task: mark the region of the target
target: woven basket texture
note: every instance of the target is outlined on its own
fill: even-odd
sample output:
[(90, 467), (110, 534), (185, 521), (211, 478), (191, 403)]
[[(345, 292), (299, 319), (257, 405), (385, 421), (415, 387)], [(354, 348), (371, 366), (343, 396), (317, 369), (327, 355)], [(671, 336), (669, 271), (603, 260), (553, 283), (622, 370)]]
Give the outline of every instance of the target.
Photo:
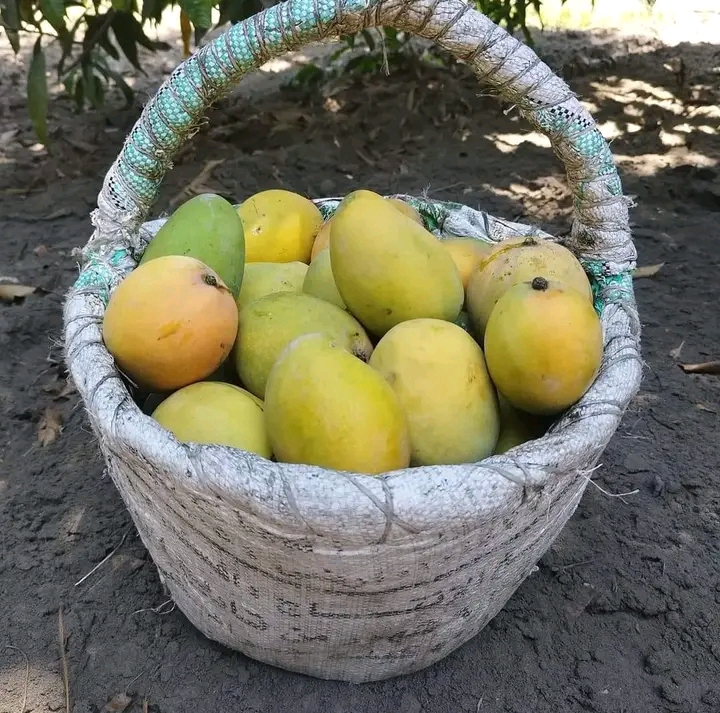
[[(365, 682), (412, 672), (434, 663), (477, 634), (515, 592), (571, 516), (641, 379), (640, 329), (631, 279), (636, 256), (629, 229), (628, 207), (610, 150), (591, 117), (570, 90), (532, 51), (461, 0), (288, 0), (236, 25), (181, 64), (148, 103), (105, 178), (93, 216), (94, 233), (79, 254), (82, 269), (64, 304), (65, 356), (109, 472), (171, 596), (190, 621), (208, 637), (258, 660), (317, 677)], [(431, 40), (468, 64), (489, 90), (513, 104), (530, 126), (546, 134), (565, 168), (574, 199), (573, 229), (563, 242), (577, 254), (591, 277), (604, 332), (604, 356), (600, 374), (586, 395), (557, 422), (546, 436), (475, 464), (413, 468), (372, 477), (307, 466), (275, 463), (236, 449), (180, 443), (135, 404), (102, 341), (102, 319), (110, 293), (135, 264), (163, 220), (147, 221), (161, 182), (176, 152), (197, 130), (207, 107), (263, 62), (304, 44), (374, 26), (392, 26)], [(428, 228), (440, 238), (460, 235), (495, 241), (519, 235), (547, 234), (458, 204), (431, 201), (421, 196), (400, 196), (419, 209)], [(327, 217), (335, 210), (337, 197), (316, 201)]]

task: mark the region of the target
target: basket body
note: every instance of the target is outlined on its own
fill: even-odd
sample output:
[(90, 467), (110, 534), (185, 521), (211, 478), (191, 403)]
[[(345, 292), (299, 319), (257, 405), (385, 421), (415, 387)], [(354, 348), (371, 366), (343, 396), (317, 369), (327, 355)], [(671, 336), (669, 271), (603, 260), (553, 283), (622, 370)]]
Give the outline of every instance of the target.
[[(460, 529), (450, 523), (449, 532), (417, 533), (400, 541), (354, 547), (336, 547), (298, 527), (282, 530), (225, 502), (188, 489), (168, 489), (174, 475), (149, 469), (147, 464), (127, 454), (110, 458), (110, 473), (175, 604), (204, 635), (260, 661), (316, 677), (362, 683), (414, 672), (434, 663), (477, 634), (503, 606), (533, 569), (574, 511), (588, 482), (585, 469), (559, 475), (552, 484), (520, 505), (501, 507), (479, 528)], [(417, 492), (417, 507), (426, 507), (427, 493)], [(358, 507), (366, 507), (365, 496), (357, 492)]]
[[(530, 51), (460, 0), (338, 0), (333, 4), (288, 0), (234, 27), (181, 65), (145, 109), (104, 183), (93, 218), (95, 233), (84, 250), (82, 273), (69, 293), (64, 312), (66, 359), (109, 471), (162, 578), (180, 609), (204, 635), (261, 661), (317, 677), (365, 683), (418, 670), (442, 658), (477, 633), (496, 614), (531, 571), (577, 507), (590, 476), (640, 382), (639, 327), (632, 286), (635, 251), (629, 234), (627, 206), (610, 152), (592, 120), (566, 86)], [(502, 95), (517, 102), (523, 116), (549, 136), (555, 152), (565, 164), (575, 200), (575, 223), (567, 241), (590, 274), (604, 333), (603, 366), (593, 386), (543, 437), (476, 464), (414, 468), (373, 477), (268, 461), (238, 449), (180, 443), (136, 406), (102, 341), (102, 319), (110, 293), (135, 264), (160, 221), (144, 222), (174, 152), (189, 138), (206, 105), (250, 69), (282, 50), (338, 32), (384, 23), (431, 38), (468, 61)], [(403, 196), (420, 211), (426, 225), (437, 237), (460, 236), (492, 241), (541, 232), (463, 206)], [(326, 216), (333, 211), (338, 199), (317, 201)]]

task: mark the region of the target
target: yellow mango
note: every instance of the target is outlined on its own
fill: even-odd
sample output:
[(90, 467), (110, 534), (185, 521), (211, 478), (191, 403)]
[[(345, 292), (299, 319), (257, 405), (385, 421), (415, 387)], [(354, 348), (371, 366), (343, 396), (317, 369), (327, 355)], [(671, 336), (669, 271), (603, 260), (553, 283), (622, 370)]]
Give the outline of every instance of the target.
[(162, 426), (173, 433), (179, 441), (203, 444), (213, 444), (229, 446), (251, 452), (269, 459), (273, 456), (266, 430), (262, 401), (240, 387), (220, 382), (204, 381), (189, 385), (171, 394), (158, 405), (152, 415)]
[(307, 334), (292, 341), (283, 351), (272, 368), (267, 383), (265, 402), (266, 421), (270, 441), (277, 459), (283, 462), (308, 464), (344, 471), (373, 475), (408, 467), (410, 452), (406, 421), (395, 394), (379, 373), (322, 334)]
[(470, 238), (448, 238), (440, 241), (450, 253), (460, 274), (464, 287), (466, 288), (472, 274), (480, 264), (489, 254), (492, 249), (492, 244), (478, 239)]
[(245, 240), (245, 258), (247, 263), (256, 262), (289, 262), (298, 261), (309, 264), (313, 243), (323, 221), (320, 211), (311, 200), (299, 194), (281, 189), (270, 189), (255, 194), (238, 206), (237, 211), (243, 225)]
[(466, 292), (466, 305), (474, 332), (478, 338), (482, 337), (488, 320), (497, 301), (505, 292), (516, 284), (532, 280), (536, 276), (543, 276), (546, 280), (558, 281), (581, 292), (592, 301), (592, 291), (589, 280), (581, 264), (572, 252), (560, 244), (540, 238), (527, 237), (507, 240), (497, 244), (474, 271), (469, 280)]
[(236, 301), (239, 309), (255, 300), (275, 292), (287, 291), (300, 292), (308, 269), (307, 264), (297, 261), (284, 263), (262, 262), (251, 262), (246, 265), (245, 272), (239, 295)]
[(514, 408), (502, 394), (498, 394), (498, 398), (500, 417), (500, 432), (497, 444), (495, 448), (495, 454), (501, 454), (528, 441), (540, 438), (551, 424), (551, 420), (547, 417), (542, 417), (526, 413)]
[(390, 203), (402, 213), (414, 221), (423, 226), (423, 222), (422, 218), (416, 209), (408, 203), (398, 198), (386, 198)]
[(242, 384), (258, 397), (263, 398), (269, 372), (282, 350), (294, 339), (304, 334), (318, 332), (335, 340), (337, 344), (366, 361), (372, 351), (372, 345), (362, 325), (353, 317), (338, 306), (304, 293), (277, 292), (251, 302), (239, 311), (238, 337), (234, 351), (235, 364)]
[(561, 413), (580, 399), (591, 385), (599, 371), (603, 352), (603, 338), (601, 322), (586, 294), (559, 282), (552, 283), (542, 277), (535, 277), (532, 281), (519, 283), (507, 290), (497, 302), (489, 318), (484, 336), (485, 356), (491, 377), (497, 388), (515, 408), (537, 415), (553, 415)]
[(380, 337), (399, 322), (417, 318), (435, 318), (453, 321), (458, 317), (464, 298), (462, 282), (452, 257), (436, 238), (422, 226), (406, 216), (381, 197), (368, 191), (356, 191), (342, 201), (331, 222), (330, 251), (332, 270), (339, 293), (350, 311), (369, 330)]
[(206, 378), (218, 368), (230, 353), (237, 334), (238, 314), (232, 293), (215, 272), (199, 259), (178, 255), (165, 255), (153, 259), (138, 266), (124, 278), (111, 294), (103, 321), (103, 339), (119, 368), (137, 384), (150, 391), (171, 391)]
[(401, 323), (387, 332), (377, 344), (368, 364), (380, 372), (394, 390), (407, 417), (411, 447), (411, 464), (418, 465), (454, 464), (479, 461), (492, 454), (497, 442), (499, 430), (499, 415), (496, 393), (487, 371), (481, 347), (461, 327), (446, 321), (434, 319), (416, 319)]
[(311, 262), (304, 280), (302, 291), (307, 294), (309, 294), (346, 309), (346, 306), (339, 293), (332, 272), (329, 249), (326, 248)]

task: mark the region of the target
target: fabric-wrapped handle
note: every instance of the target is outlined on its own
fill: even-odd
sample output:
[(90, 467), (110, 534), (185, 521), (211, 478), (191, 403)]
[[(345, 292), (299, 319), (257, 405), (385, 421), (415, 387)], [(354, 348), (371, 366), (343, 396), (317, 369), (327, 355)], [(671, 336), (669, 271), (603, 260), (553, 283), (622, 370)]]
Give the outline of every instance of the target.
[(598, 261), (607, 276), (627, 274), (636, 257), (629, 230), (628, 206), (609, 146), (589, 115), (564, 82), (527, 46), (516, 40), (462, 0), (286, 0), (235, 25), (180, 64), (147, 105), (106, 176), (93, 217), (95, 231), (83, 252), (86, 259), (113, 248), (142, 248), (143, 240), (139, 233), (177, 150), (194, 135), (208, 106), (231, 90), (245, 74), (275, 57), (308, 43), (374, 26), (389, 26), (427, 38), (470, 65), (475, 74), (502, 98), (514, 104), (529, 124), (549, 137), (554, 151), (564, 163), (574, 199), (574, 220), (568, 244), (587, 261)]

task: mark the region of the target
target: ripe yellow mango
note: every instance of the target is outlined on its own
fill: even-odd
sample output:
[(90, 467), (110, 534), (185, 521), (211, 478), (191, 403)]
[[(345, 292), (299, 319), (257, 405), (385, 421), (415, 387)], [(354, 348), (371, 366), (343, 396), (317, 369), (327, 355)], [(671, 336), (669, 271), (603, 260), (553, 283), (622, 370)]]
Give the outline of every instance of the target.
[(386, 198), (395, 208), (418, 224), (423, 225), (423, 221), (422, 218), (416, 209), (408, 203), (398, 198)]
[(239, 295), (236, 301), (239, 309), (256, 299), (277, 292), (285, 291), (300, 292), (308, 269), (307, 264), (297, 261), (284, 263), (262, 262), (253, 262), (246, 264), (245, 273)]
[(460, 274), (464, 287), (467, 287), (469, 281), (472, 274), (486, 257), (487, 258), (493, 246), (489, 243), (478, 239), (470, 238), (448, 238), (441, 241), (442, 244), (450, 253)]
[(346, 306), (339, 293), (332, 272), (329, 249), (326, 248), (312, 261), (307, 271), (302, 288), (303, 292), (324, 300), (340, 307), (346, 310)]
[(496, 245), (471, 275), (466, 292), (466, 305), (476, 337), (482, 338), (487, 322), (496, 303), (505, 292), (516, 284), (532, 280), (535, 276), (543, 276), (546, 280), (558, 281), (578, 290), (592, 301), (592, 289), (588, 278), (581, 264), (572, 252), (560, 244), (544, 239), (530, 237), (506, 240)]
[(456, 324), (436, 319), (416, 319), (401, 323), (387, 332), (377, 344), (368, 364), (384, 376), (395, 392), (407, 417), (411, 447), (411, 464), (419, 465), (454, 464), (476, 462), (492, 454), (497, 442), (499, 430), (499, 414), (496, 393), (487, 371), (482, 350), (469, 334)]
[(291, 342), (279, 356), (268, 377), (265, 401), (266, 423), (271, 444), (278, 461), (313, 465), (364, 474), (376, 474), (408, 467), (410, 452), (406, 421), (395, 393), (379, 373), (322, 334), (307, 334)]
[(586, 294), (559, 282), (552, 283), (540, 276), (531, 281), (515, 284), (500, 297), (488, 320), (484, 338), (485, 354), (490, 374), (497, 388), (514, 407), (532, 414), (543, 415), (559, 414), (578, 401), (591, 385), (600, 369), (603, 350), (603, 338), (601, 322)]
[[(329, 247), (331, 219), (328, 219), (322, 226), (318, 233), (314, 242), (311, 254), (311, 261), (315, 259), (321, 252)], [(409, 204), (399, 199), (393, 198), (385, 198), (390, 204), (406, 216), (423, 226), (423, 221), (419, 213)], [(374, 196), (379, 195), (368, 191), (359, 190), (354, 194), (367, 194)]]
[(242, 383), (246, 388), (260, 398), (264, 397), (268, 374), (282, 350), (294, 339), (304, 334), (318, 332), (336, 341), (337, 345), (364, 360), (368, 359), (372, 350), (372, 344), (361, 324), (343, 309), (330, 303), (303, 293), (277, 292), (254, 301), (239, 310), (239, 321), (238, 336), (234, 350), (235, 364)]
[(331, 219), (325, 221), (318, 232), (313, 244), (311, 252), (311, 262), (314, 261), (321, 252), (329, 247), (330, 227)]
[(238, 313), (232, 293), (213, 270), (195, 258), (177, 255), (167, 255), (155, 258), (139, 266), (125, 277), (112, 293), (103, 320), (103, 339), (119, 368), (137, 384), (151, 391), (171, 391), (206, 378), (217, 369), (230, 353), (237, 335)]
[(154, 411), (152, 415), (162, 426), (173, 433), (179, 441), (204, 444), (214, 444), (230, 446), (254, 453), (269, 459), (273, 456), (266, 430), (262, 401), (242, 388), (221, 382), (207, 381), (191, 384), (169, 395)]
[(451, 321), (456, 319), (463, 305), (464, 293), (461, 279), (451, 255), (429, 231), (403, 214), (382, 197), (367, 191), (356, 191), (342, 201), (331, 222), (330, 251), (332, 270), (338, 290), (349, 310), (369, 330), (380, 337), (399, 322), (417, 318), (436, 318)]
[(298, 261), (309, 264), (313, 243), (323, 221), (320, 211), (311, 200), (299, 194), (281, 189), (271, 189), (256, 193), (238, 206), (237, 211), (242, 221), (245, 238), (246, 262), (289, 262)]

